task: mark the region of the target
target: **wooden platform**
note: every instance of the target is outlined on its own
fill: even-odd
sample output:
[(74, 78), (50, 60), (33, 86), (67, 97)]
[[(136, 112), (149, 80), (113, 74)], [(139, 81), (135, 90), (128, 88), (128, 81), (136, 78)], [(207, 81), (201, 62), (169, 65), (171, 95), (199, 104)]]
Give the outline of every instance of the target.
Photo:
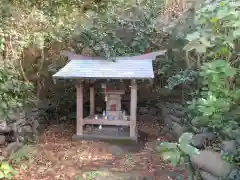
[(84, 129), (83, 135), (73, 135), (72, 140), (76, 141), (77, 140), (94, 140), (113, 141), (126, 141), (127, 144), (128, 142), (129, 141), (137, 141), (137, 136), (136, 134), (136, 138), (131, 138), (130, 135), (130, 128), (128, 127), (123, 127), (107, 126), (103, 126), (102, 129), (99, 129), (98, 126), (96, 127), (91, 127)]
[(85, 118), (84, 119), (83, 121), (85, 126), (87, 124), (92, 125), (110, 125), (121, 126), (125, 126), (129, 127), (130, 125), (130, 121), (120, 120), (110, 120), (104, 119), (104, 117), (100, 115), (98, 115), (98, 119), (95, 119), (95, 116), (89, 116)]

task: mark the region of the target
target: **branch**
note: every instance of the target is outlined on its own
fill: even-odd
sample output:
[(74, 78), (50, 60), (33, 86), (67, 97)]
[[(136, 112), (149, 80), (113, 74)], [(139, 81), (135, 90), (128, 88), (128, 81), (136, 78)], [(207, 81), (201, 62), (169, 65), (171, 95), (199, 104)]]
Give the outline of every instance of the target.
[(41, 78), (40, 80), (41, 77), (40, 72), (43, 68), (44, 60), (45, 56), (44, 55), (44, 48), (42, 48), (41, 51), (41, 59), (39, 68), (37, 74), (38, 77), (37, 82), (37, 87), (38, 85), (37, 90), (37, 94), (36, 95), (38, 99), (39, 99), (42, 86), (41, 85)]
[[(25, 81), (25, 82), (29, 82), (29, 81), (24, 71), (22, 64), (22, 60), (20, 59), (19, 63), (20, 67), (20, 70), (22, 74)], [(24, 58), (24, 51), (23, 53), (23, 60)]]

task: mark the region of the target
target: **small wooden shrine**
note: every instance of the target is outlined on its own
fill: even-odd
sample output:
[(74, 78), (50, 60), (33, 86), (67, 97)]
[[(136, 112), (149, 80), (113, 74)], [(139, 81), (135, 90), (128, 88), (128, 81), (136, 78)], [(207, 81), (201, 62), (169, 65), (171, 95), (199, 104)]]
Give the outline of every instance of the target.
[[(68, 56), (69, 62), (52, 77), (56, 78), (71, 79), (76, 79), (76, 98), (77, 110), (76, 125), (76, 133), (73, 137), (73, 139), (124, 139), (137, 140), (138, 135), (136, 126), (137, 114), (137, 79), (150, 79), (154, 78), (152, 62), (158, 55), (163, 55), (166, 51), (159, 51), (138, 56), (128, 57), (116, 57), (116, 61), (108, 61), (99, 57), (93, 57), (83, 56), (67, 52), (63, 52), (62, 55)], [(130, 115), (128, 115), (122, 110), (121, 103), (121, 96), (125, 93), (125, 89), (108, 89), (107, 84), (102, 84), (103, 93), (105, 94), (106, 108), (102, 114), (95, 114), (95, 90), (94, 83), (91, 84), (90, 89), (90, 113), (88, 117), (83, 117), (83, 81), (86, 79), (90, 79), (94, 82), (101, 79), (114, 79), (127, 80), (131, 81), (130, 90), (131, 95), (130, 98)], [(97, 132), (92, 130), (91, 131), (83, 129), (85, 125), (97, 125), (101, 126)], [(107, 129), (102, 128), (102, 126), (111, 126), (115, 127), (119, 126), (122, 128), (114, 130), (110, 128), (112, 132), (107, 134)]]

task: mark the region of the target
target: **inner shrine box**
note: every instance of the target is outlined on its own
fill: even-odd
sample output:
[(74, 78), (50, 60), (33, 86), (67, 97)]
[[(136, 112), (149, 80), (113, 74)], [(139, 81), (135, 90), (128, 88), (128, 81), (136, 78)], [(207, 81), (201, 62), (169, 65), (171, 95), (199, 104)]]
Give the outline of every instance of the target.
[(112, 116), (117, 119), (121, 118), (120, 117), (121, 107), (121, 95), (122, 95), (126, 92), (123, 90), (107, 90), (103, 93), (105, 93), (106, 107), (106, 112), (107, 116)]

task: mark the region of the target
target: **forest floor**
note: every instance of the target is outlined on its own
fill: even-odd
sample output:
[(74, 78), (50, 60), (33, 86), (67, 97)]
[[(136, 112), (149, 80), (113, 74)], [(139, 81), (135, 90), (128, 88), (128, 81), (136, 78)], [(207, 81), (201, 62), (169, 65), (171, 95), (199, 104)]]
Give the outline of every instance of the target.
[(15, 179), (22, 180), (95, 180), (93, 179), (116, 180), (122, 179), (127, 180), (146, 179), (156, 180), (175, 179), (170, 177), (171, 175), (178, 174), (186, 175), (184, 168), (174, 168), (161, 159), (158, 153), (154, 151), (155, 146), (157, 142), (167, 141), (167, 139), (158, 136), (161, 128), (157, 123), (152, 120), (149, 120), (138, 123), (138, 129), (148, 135), (143, 147), (133, 151), (121, 146), (102, 142), (84, 141), (72, 142), (71, 138), (74, 133), (74, 125), (65, 127), (58, 125), (52, 125), (45, 129), (43, 134), (39, 138), (38, 144), (34, 147), (34, 151), (32, 157), (32, 162), (27, 166), (17, 166), (18, 173)]

